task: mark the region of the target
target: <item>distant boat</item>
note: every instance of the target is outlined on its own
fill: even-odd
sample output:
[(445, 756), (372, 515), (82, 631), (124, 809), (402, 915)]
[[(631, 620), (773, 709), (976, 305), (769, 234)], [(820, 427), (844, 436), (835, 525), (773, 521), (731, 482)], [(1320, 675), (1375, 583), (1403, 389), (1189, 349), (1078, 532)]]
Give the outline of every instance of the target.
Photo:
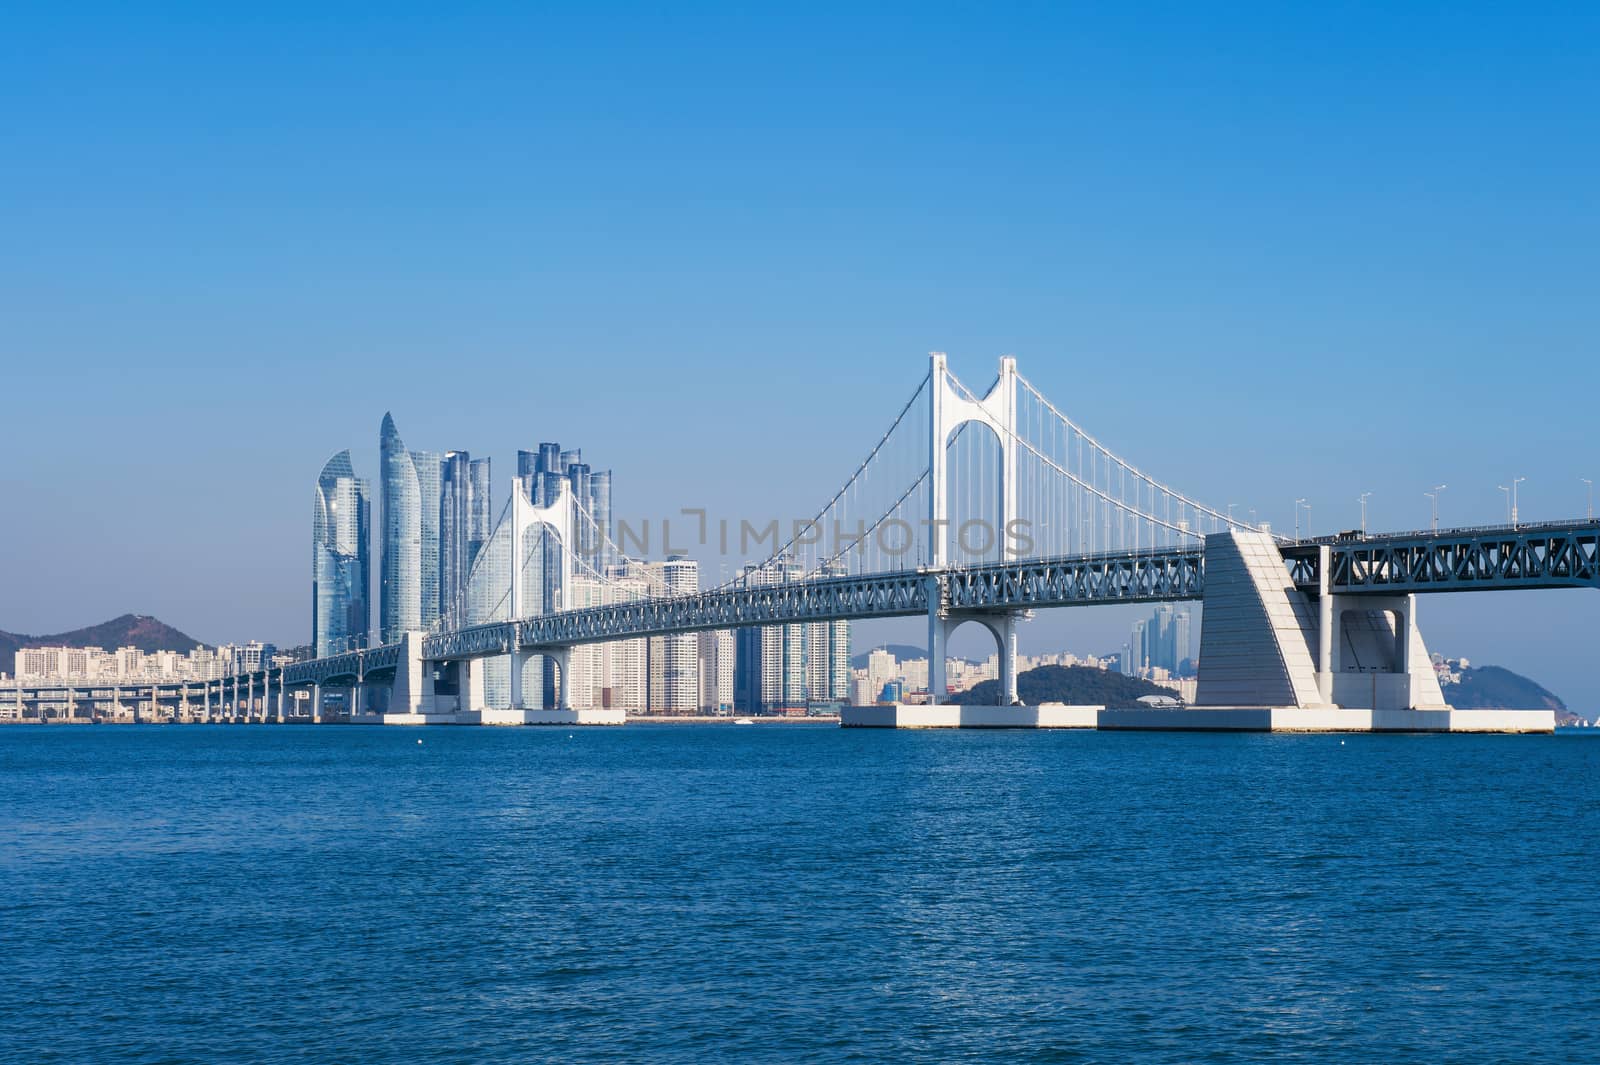
[(754, 722), (748, 718), (739, 718), (732, 722), (736, 725), (753, 725)]

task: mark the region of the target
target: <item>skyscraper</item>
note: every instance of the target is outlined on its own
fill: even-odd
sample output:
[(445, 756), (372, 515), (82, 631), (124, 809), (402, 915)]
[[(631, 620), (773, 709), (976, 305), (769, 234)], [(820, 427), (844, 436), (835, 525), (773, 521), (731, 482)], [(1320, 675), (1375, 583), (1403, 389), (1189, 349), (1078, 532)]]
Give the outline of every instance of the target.
[[(846, 701), (849, 697), (850, 665), (850, 624), (846, 621), (785, 624), (742, 629), (736, 634), (737, 648), (735, 699), (740, 710), (758, 712), (802, 707), (817, 703)], [(771, 585), (806, 579), (801, 563), (791, 557), (783, 556), (743, 567), (739, 580), (748, 586)]]
[(611, 494), (612, 472), (608, 470), (592, 470), (589, 475), (589, 511), (595, 532), (600, 539), (597, 545), (598, 551), (593, 565), (602, 573), (616, 560), (611, 542), (613, 536), (611, 512)]
[(722, 629), (698, 633), (700, 688), (700, 708), (703, 713), (726, 714), (734, 709), (735, 649), (735, 638), (732, 630)]
[(313, 527), (313, 621), (312, 644), (317, 655), (324, 656), (366, 639), (369, 625), (369, 581), (370, 500), (368, 482), (355, 477), (348, 449), (331, 457), (320, 472), (315, 492)]
[[(849, 621), (841, 619), (829, 622), (813, 622), (805, 625), (804, 646), (806, 685), (804, 695), (807, 704), (826, 702), (843, 703), (849, 700), (851, 627)], [(836, 561), (823, 567), (821, 577), (839, 577), (848, 575), (844, 563)]]
[(1147, 669), (1163, 669), (1175, 675), (1190, 656), (1190, 614), (1185, 611), (1175, 611), (1170, 605), (1162, 604), (1155, 609), (1149, 620), (1137, 622), (1133, 625), (1129, 643), (1125, 646), (1122, 665), (1124, 674), (1138, 674)]
[(1136, 675), (1144, 669), (1147, 663), (1146, 654), (1146, 636), (1147, 622), (1139, 621), (1132, 626), (1130, 640), (1127, 646), (1128, 656), (1125, 658), (1123, 672), (1129, 675)]
[(407, 450), (390, 414), (385, 413), (380, 432), (382, 472), (380, 639), (384, 642), (396, 641), (405, 631), (430, 628), (443, 615), (458, 609), (466, 620), (467, 581), (473, 565), (489, 536), (492, 514), (488, 460), (473, 461), (466, 451), (435, 452)]
[[(655, 712), (684, 715), (693, 714), (700, 705), (699, 651), (697, 634), (688, 633), (649, 638), (650, 709)], [(698, 562), (679, 556), (673, 556), (662, 562), (647, 564), (653, 575), (652, 594), (671, 596), (691, 594), (699, 590)]]
[(418, 575), (420, 628), (429, 628), (439, 618), (441, 597), (441, 551), (442, 478), (443, 456), (436, 452), (413, 451), (410, 456), (417, 475), (419, 496), (419, 568)]
[(472, 460), (466, 451), (450, 451), (445, 454), (442, 465), (439, 529), (439, 615), (466, 620), (467, 581), (489, 535), (492, 521), (490, 459)]
[(420, 629), (422, 625), (422, 518), (423, 504), (417, 468), (396, 427), (391, 413), (385, 413), (380, 430), (381, 479), (381, 555), (380, 640), (385, 643), (395, 642), (407, 631)]

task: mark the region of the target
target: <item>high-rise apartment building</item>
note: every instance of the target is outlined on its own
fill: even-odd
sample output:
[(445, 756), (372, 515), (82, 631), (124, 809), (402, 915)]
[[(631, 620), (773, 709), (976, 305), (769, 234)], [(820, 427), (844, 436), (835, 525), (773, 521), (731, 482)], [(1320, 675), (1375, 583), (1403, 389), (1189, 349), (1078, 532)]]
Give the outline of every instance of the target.
[(381, 485), (381, 519), (380, 566), (382, 575), (380, 593), (380, 638), (383, 643), (395, 642), (405, 632), (422, 628), (422, 496), (416, 465), (398, 432), (391, 414), (386, 412), (380, 428)]
[(369, 631), (370, 541), (370, 496), (367, 482), (355, 476), (348, 449), (330, 457), (319, 475), (314, 496), (313, 535), (313, 606), (312, 645), (320, 657), (365, 641)]
[(490, 535), (493, 521), (490, 469), (490, 459), (473, 460), (465, 451), (446, 452), (442, 463), (439, 532), (439, 616), (466, 619), (468, 582), (472, 569)]
[[(850, 664), (850, 627), (847, 621), (786, 624), (744, 629), (738, 631), (735, 701), (741, 711), (756, 712), (802, 708), (816, 703), (843, 702), (849, 698)], [(791, 557), (779, 557), (743, 568), (739, 579), (748, 586), (762, 586), (806, 579), (802, 565)]]
[(1133, 624), (1128, 644), (1124, 647), (1122, 657), (1122, 672), (1133, 676), (1152, 669), (1161, 669), (1172, 675), (1178, 674), (1184, 662), (1190, 658), (1190, 614), (1185, 611), (1176, 611), (1170, 605), (1162, 604), (1155, 609), (1150, 619)]
[[(649, 638), (649, 706), (652, 712), (668, 714), (689, 715), (697, 712), (700, 702), (699, 646), (697, 634), (686, 633)], [(691, 595), (699, 590), (698, 561), (673, 555), (665, 561), (648, 563), (647, 567), (652, 577), (652, 594), (658, 596)]]
[(418, 576), (420, 628), (430, 628), (439, 617), (441, 597), (441, 576), (440, 531), (441, 527), (443, 456), (439, 452), (413, 451), (410, 456), (417, 475), (419, 502), (419, 567)]
[(704, 714), (728, 714), (734, 710), (734, 687), (736, 664), (736, 642), (733, 630), (722, 629), (698, 633), (700, 692), (699, 707)]
[(390, 414), (385, 414), (379, 434), (382, 469), (380, 560), (380, 637), (384, 643), (398, 639), (405, 631), (431, 628), (440, 617), (465, 608), (468, 576), (491, 531), (493, 517), (489, 460), (473, 461), (467, 452), (408, 451)]

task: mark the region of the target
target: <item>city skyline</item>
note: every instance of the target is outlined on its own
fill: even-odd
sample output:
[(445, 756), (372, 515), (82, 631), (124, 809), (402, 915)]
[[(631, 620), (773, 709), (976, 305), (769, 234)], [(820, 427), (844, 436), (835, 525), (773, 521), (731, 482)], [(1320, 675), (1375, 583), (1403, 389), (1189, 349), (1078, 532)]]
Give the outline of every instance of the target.
[[(792, 42), (832, 61), (828, 79), (781, 80), (754, 63), (755, 30), (700, 35), (653, 22), (646, 37), (610, 18), (579, 19), (538, 39), (539, 77), (572, 86), (561, 114), (536, 107), (549, 85), (494, 45), (526, 36), (515, 18), (458, 24), (442, 36), (397, 24), (337, 28), (301, 78), (266, 97), (282, 23), (210, 41), (198, 26), (103, 21), (73, 28), (74, 49), (49, 49), (60, 28), (19, 17), (9, 82), (36, 104), (15, 121), (18, 165), (2, 176), (17, 242), (38, 253), (5, 269), (6, 351), (19, 397), (70, 397), (70, 404), (18, 403), (5, 424), (27, 460), (5, 476), (6, 499), (42, 520), (4, 525), (5, 629), (52, 632), (137, 609), (213, 639), (305, 642), (304, 484), (343, 445), (375, 487), (381, 467), (365, 426), (392, 408), (412, 443), (463, 441), (504, 463), (531, 439), (594, 440), (630, 478), (627, 518), (673, 516), (681, 507), (785, 518), (826, 496), (835, 472), (859, 460), (885, 404), (932, 347), (976, 380), (999, 352), (1016, 351), (1048, 394), (1081, 397), (1085, 425), (1201, 496), (1289, 531), (1306, 518), (1317, 532), (1360, 525), (1392, 529), (1427, 528), (1436, 485), (1442, 524), (1500, 522), (1515, 477), (1526, 519), (1584, 512), (1598, 324), (1584, 279), (1592, 274), (1596, 146), (1577, 132), (1596, 102), (1571, 43), (1586, 34), (1477, 15), (1407, 21), (1378, 43), (1341, 20), (1256, 26), (1179, 13), (1130, 45), (1124, 16), (1106, 13), (1013, 36), (976, 17), (915, 26), (865, 15), (856, 31), (888, 49), (870, 64), (800, 25)], [(1526, 594), (1430, 599), (1424, 620), (1434, 645), (1538, 677), (1576, 705), (1600, 703), (1600, 684), (1582, 659), (1597, 610), (1585, 598)], [(1108, 609), (1045, 615), (1021, 632), (1023, 646), (1114, 650), (1134, 617)], [(212, 87), (205, 100), (129, 42), (183, 40)], [(407, 59), (425, 48), (458, 76), (441, 88), (408, 78)], [(1111, 39), (1175, 78), (1126, 84)], [(1513, 364), (1572, 387), (1489, 387)], [(239, 115), (260, 119), (245, 141), (212, 134)], [(139, 518), (109, 538), (95, 516), (105, 508)], [(1179, 43), (1219, 37), (1261, 47), (1203, 52)], [(182, 488), (153, 474), (181, 454), (190, 464)], [(220, 586), (248, 591), (250, 612), (209, 592)], [(885, 82), (925, 89), (888, 100), (873, 90)], [(360, 134), (372, 116), (410, 134)], [(1356, 83), (1329, 56), (1362, 56)], [(105, 92), (106, 57), (116, 57), (120, 91)], [(1016, 80), (984, 78), (985, 65), (1027, 72)], [(452, 113), (483, 113), (481, 127), (440, 120)], [(174, 152), (191, 165), (155, 182)], [(82, 98), (55, 91), (63, 77), (86, 86)], [(317, 157), (315, 174), (281, 162)]]

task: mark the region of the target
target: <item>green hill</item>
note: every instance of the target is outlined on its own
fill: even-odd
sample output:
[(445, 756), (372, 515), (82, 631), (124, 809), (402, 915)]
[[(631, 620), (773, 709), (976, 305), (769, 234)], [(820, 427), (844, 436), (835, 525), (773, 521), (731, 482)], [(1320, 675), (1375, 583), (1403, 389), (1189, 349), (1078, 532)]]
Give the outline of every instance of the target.
[(11, 672), (15, 652), (23, 648), (45, 646), (100, 647), (109, 651), (120, 647), (133, 646), (147, 652), (167, 650), (185, 654), (204, 644), (151, 616), (127, 614), (106, 622), (67, 632), (36, 636), (0, 631), (0, 671)]
[(1553, 709), (1559, 722), (1574, 718), (1560, 698), (1532, 680), (1496, 665), (1462, 669), (1460, 683), (1443, 686), (1446, 703), (1461, 709)]
[[(1030, 706), (1045, 702), (1058, 702), (1076, 705), (1102, 705), (1115, 707), (1136, 705), (1138, 698), (1150, 695), (1176, 697), (1173, 691), (1144, 680), (1105, 670), (1082, 666), (1067, 667), (1050, 665), (1023, 672), (1018, 676), (1018, 692), (1022, 702)], [(983, 681), (958, 697), (961, 702), (972, 704), (994, 704), (998, 696), (998, 681)]]

